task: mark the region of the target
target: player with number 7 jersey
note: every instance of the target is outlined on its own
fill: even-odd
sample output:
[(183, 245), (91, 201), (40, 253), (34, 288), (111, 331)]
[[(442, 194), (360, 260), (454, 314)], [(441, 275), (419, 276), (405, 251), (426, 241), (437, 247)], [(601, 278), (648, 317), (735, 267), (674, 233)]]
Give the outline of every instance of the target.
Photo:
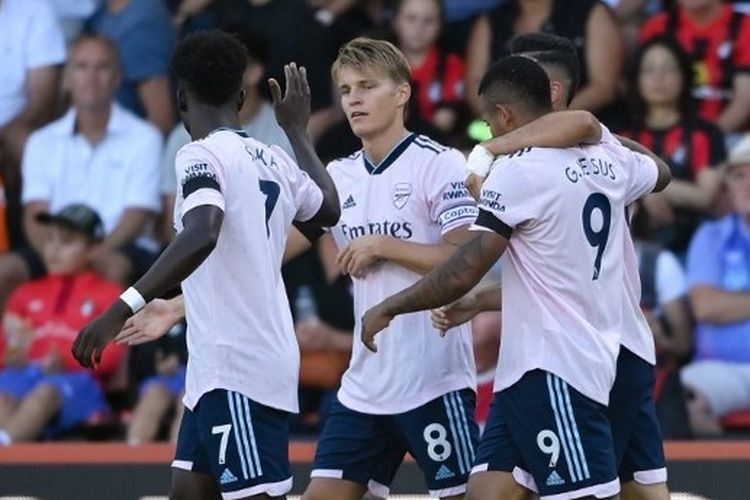
[(290, 414), (298, 410), (299, 352), (281, 273), (281, 264), (289, 227), (295, 219), (316, 228), (337, 223), (340, 214), (339, 199), (333, 182), (315, 153), (306, 129), (310, 111), (310, 94), (304, 70), (291, 63), (285, 67), (286, 89), (283, 100), (279, 83), (270, 80), (276, 116), (289, 138), (299, 165), (280, 149), (257, 142), (240, 130), (238, 112), (245, 94), (240, 88), (248, 62), (246, 50), (232, 35), (218, 31), (205, 31), (187, 36), (178, 47), (172, 64), (178, 79), (178, 108), (193, 140), (179, 151), (174, 165), (179, 183), (174, 214), (177, 236), (150, 269), (111, 308), (80, 333), (74, 345), (75, 356), (85, 367), (97, 363), (105, 344), (119, 332), (126, 320), (149, 302), (182, 284), (187, 321), (188, 360), (183, 415), (173, 464), (170, 499), (222, 498), (229, 499), (281, 497), (291, 490), (292, 479), (288, 456)]

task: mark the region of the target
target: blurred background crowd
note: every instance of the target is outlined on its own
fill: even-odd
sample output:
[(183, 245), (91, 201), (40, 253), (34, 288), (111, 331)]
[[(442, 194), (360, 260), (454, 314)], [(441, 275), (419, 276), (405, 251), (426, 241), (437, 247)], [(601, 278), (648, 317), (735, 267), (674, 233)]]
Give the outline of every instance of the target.
[[(180, 412), (186, 360), (184, 325), (177, 325), (160, 342), (130, 348), (110, 347), (96, 373), (81, 371), (69, 351), (77, 330), (102, 311), (149, 266), (174, 233), (171, 222), (176, 186), (173, 164), (177, 150), (190, 139), (176, 115), (170, 60), (179, 38), (197, 29), (220, 28), (237, 34), (251, 55), (243, 83), (248, 96), (239, 114), (249, 135), (293, 152), (272, 111), (266, 80), (270, 75), (283, 81), (282, 66), (291, 60), (307, 67), (312, 93), (311, 135), (324, 162), (349, 154), (362, 147), (347, 125), (328, 71), (341, 44), (359, 35), (390, 39), (404, 52), (412, 68), (413, 90), (407, 128), (465, 151), (489, 135), (485, 124), (478, 120), (477, 85), (491, 62), (509, 52), (509, 42), (519, 34), (544, 30), (573, 40), (580, 58), (580, 85), (570, 107), (594, 112), (610, 129), (645, 144), (671, 165), (675, 181), (662, 193), (650, 195), (638, 207), (632, 226), (640, 261), (644, 309), (658, 349), (657, 397), (665, 438), (736, 435), (750, 432), (750, 134), (750, 2), (707, 0), (0, 0), (0, 310), (4, 311), (0, 339), (0, 443), (46, 439), (124, 439), (131, 443), (171, 439)], [(349, 279), (335, 265), (336, 248), (323, 238), (315, 249), (284, 267), (284, 275), (302, 355), (301, 411), (294, 432), (315, 436), (350, 356), (354, 320)], [(472, 321), (480, 386), (479, 419), (485, 414), (501, 333), (500, 313), (482, 313)]]

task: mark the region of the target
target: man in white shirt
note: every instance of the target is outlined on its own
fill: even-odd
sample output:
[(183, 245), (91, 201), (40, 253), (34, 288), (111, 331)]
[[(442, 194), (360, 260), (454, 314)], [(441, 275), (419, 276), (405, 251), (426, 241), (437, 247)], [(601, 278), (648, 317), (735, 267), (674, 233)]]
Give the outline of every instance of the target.
[(26, 144), (22, 169), (23, 179), (24, 228), (28, 245), (0, 258), (0, 306), (19, 283), (44, 275), (46, 271), (39, 256), (47, 230), (36, 221), (36, 214), (56, 211), (69, 204), (84, 203), (93, 208), (103, 220), (106, 236), (92, 257), (96, 269), (112, 281), (127, 282), (132, 274), (142, 273), (152, 260), (156, 247), (143, 237), (148, 224), (161, 207), (158, 195), (159, 171), (159, 157), (163, 139), (155, 128), (122, 108), (113, 101), (120, 78), (117, 50), (108, 39), (86, 34), (71, 45), (70, 58), (65, 70), (73, 106), (63, 117), (33, 133)]
[(171, 499), (216, 498), (220, 492), (225, 499), (263, 499), (285, 495), (293, 487), (288, 453), (289, 413), (297, 411), (299, 353), (280, 270), (287, 232), (294, 219), (314, 228), (337, 223), (340, 212), (335, 186), (315, 154), (306, 130), (310, 109), (309, 90), (304, 71), (293, 64), (286, 67), (287, 93), (282, 101), (278, 83), (271, 84), (278, 120), (287, 132), (303, 171), (280, 148), (263, 144), (247, 136), (240, 128), (238, 112), (245, 94), (240, 88), (247, 61), (246, 49), (232, 36), (220, 31), (203, 31), (186, 37), (176, 51), (172, 65), (178, 80), (178, 106), (193, 140), (178, 152), (175, 168), (180, 186), (174, 214), (177, 236), (143, 278), (122, 295), (121, 299), (80, 333), (73, 347), (74, 356), (87, 368), (97, 364), (106, 345), (120, 331), (126, 320), (153, 299), (161, 296), (182, 282), (187, 318), (188, 359), (184, 413), (173, 464)]
[[(622, 325), (623, 279), (622, 253), (626, 230), (625, 205), (656, 187), (662, 189), (668, 179), (668, 171), (659, 171), (651, 159), (622, 149), (618, 154), (595, 145), (561, 150), (527, 148), (499, 161), (485, 184), (475, 229), (481, 232), (421, 282), (384, 301), (366, 314), (361, 338), (372, 349), (374, 336), (397, 315), (441, 305), (456, 299), (473, 287), (507, 248), (509, 254), (503, 266), (503, 314), (504, 332), (495, 384), (497, 398), (478, 449), (467, 499), (510, 498), (519, 491), (512, 472), (535, 481), (540, 497), (575, 498), (579, 496), (614, 497), (619, 491), (613, 443), (606, 407), (614, 377)], [(515, 56), (499, 60), (485, 76), (480, 90), (493, 135), (501, 135), (551, 110), (549, 78), (537, 64), (526, 58)]]

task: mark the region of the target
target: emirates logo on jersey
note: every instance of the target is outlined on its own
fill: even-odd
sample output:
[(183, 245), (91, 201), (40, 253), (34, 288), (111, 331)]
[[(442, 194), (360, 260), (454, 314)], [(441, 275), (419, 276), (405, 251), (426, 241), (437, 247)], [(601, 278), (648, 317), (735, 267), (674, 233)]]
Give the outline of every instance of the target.
[(398, 183), (394, 185), (393, 199), (393, 203), (396, 208), (401, 209), (405, 206), (412, 192), (412, 188), (411, 184), (407, 183)]

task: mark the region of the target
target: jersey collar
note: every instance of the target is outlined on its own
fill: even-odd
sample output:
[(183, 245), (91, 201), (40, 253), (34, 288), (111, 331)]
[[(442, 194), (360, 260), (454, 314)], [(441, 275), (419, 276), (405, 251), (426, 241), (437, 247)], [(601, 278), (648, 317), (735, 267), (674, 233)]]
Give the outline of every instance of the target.
[(374, 175), (378, 175), (384, 172), (389, 166), (393, 164), (415, 139), (416, 134), (412, 132), (402, 139), (384, 158), (378, 165), (374, 165), (368, 157), (367, 153), (364, 152), (363, 157), (364, 165), (369, 174)]
[(235, 133), (240, 136), (244, 138), (248, 138), (250, 137), (245, 130), (241, 129), (237, 129), (228, 127), (219, 127), (208, 134), (209, 136), (221, 131), (227, 131)]

